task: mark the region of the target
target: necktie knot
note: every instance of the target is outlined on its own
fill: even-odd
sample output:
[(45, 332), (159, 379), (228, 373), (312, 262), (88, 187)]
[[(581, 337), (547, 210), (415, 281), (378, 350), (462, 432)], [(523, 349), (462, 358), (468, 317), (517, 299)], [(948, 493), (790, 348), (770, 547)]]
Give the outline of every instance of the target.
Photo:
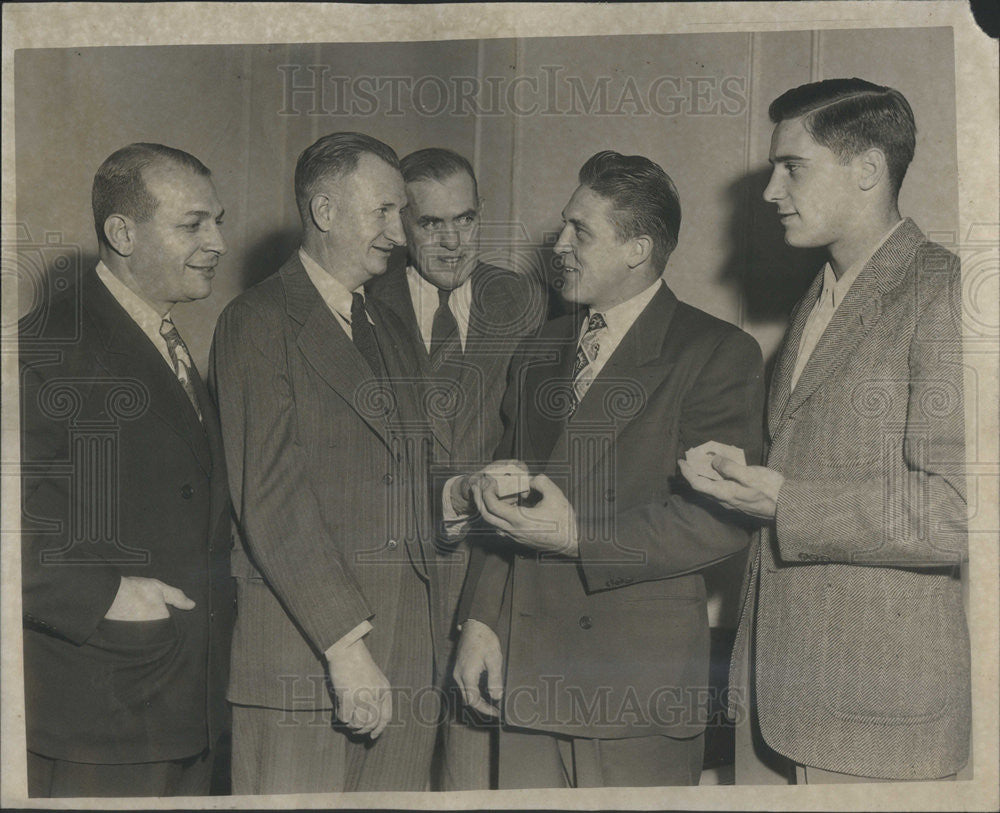
[(449, 300), (452, 293), (452, 289), (443, 289), (439, 288), (437, 292), (439, 301), (439, 307), (449, 307)]
[(604, 316), (600, 312), (596, 312), (590, 315), (588, 323), (588, 332), (603, 329), (607, 327)]
[(362, 321), (367, 322), (367, 313), (364, 298), (359, 292), (352, 293), (351, 320), (352, 329)]

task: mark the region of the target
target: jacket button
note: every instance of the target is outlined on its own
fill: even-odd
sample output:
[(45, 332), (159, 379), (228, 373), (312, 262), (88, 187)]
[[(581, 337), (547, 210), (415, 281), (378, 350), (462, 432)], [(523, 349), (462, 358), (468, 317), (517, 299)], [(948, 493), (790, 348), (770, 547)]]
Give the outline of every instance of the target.
[(189, 484), (184, 484), (180, 490), (180, 494), (183, 499), (187, 500), (191, 499), (194, 493), (193, 487)]
[(579, 626), (583, 629), (588, 631), (593, 626), (592, 617), (585, 615), (580, 617), (579, 622)]
[(386, 544), (388, 549), (393, 550), (397, 548), (398, 544), (395, 539), (389, 539)]
[(394, 476), (390, 473), (386, 473), (383, 477), (383, 481), (387, 486), (392, 484), (394, 480)]
[(607, 502), (614, 502), (616, 498), (614, 489), (609, 489), (605, 491), (604, 497)]

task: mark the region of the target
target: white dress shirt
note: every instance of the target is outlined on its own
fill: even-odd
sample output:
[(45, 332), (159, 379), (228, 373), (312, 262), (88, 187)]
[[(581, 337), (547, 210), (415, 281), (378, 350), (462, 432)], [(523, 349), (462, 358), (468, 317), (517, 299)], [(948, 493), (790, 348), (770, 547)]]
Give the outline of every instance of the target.
[[(414, 267), (406, 266), (406, 277), (416, 319), (426, 350), (430, 354), (434, 316), (439, 306), (439, 289), (420, 275)], [(471, 276), (458, 287), (452, 290), (448, 303), (457, 323), (462, 351), (465, 351), (470, 316), (472, 293)]]
[(97, 276), (114, 298), (150, 340), (163, 358), (172, 374), (176, 374), (166, 341), (160, 332), (161, 323), (169, 316), (169, 310), (162, 315), (110, 271), (103, 261), (98, 261), (96, 268)]
[(862, 259), (855, 263), (837, 279), (829, 262), (823, 268), (823, 285), (816, 302), (809, 315), (801, 337), (791, 380), (793, 390), (803, 370), (842, 301), (870, 259), (904, 221), (900, 220), (889, 230), (872, 250)]

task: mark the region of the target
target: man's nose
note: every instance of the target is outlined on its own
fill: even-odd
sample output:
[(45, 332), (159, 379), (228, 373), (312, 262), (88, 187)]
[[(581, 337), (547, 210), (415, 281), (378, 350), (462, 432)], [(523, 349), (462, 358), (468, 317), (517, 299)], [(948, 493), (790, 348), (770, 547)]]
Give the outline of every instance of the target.
[(402, 221), (398, 213), (394, 213), (390, 218), (390, 222), (384, 233), (387, 238), (397, 246), (406, 245), (406, 240), (405, 233), (403, 228)]
[(457, 229), (453, 227), (445, 227), (440, 230), (438, 239), (441, 246), (449, 250), (455, 250), (459, 247), (461, 240)]
[(226, 253), (227, 249), (226, 243), (222, 234), (221, 226), (217, 223), (213, 221), (205, 233), (207, 237), (203, 246), (203, 250), (213, 252), (220, 255)]
[(556, 254), (561, 255), (569, 253), (572, 249), (569, 243), (568, 225), (563, 227), (553, 247), (553, 250)]
[(769, 181), (763, 192), (763, 199), (770, 203), (775, 203), (779, 200), (784, 197), (784, 184), (778, 176), (778, 169), (776, 166), (771, 175)]

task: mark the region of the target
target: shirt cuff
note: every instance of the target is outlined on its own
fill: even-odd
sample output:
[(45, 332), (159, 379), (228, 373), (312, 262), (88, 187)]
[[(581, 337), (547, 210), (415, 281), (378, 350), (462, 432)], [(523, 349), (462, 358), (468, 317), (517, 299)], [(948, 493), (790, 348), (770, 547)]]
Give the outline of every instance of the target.
[(343, 636), (325, 651), (325, 655), (328, 661), (333, 660), (347, 648), (357, 642), (373, 629), (373, 625), (368, 620), (364, 620), (349, 632)]

